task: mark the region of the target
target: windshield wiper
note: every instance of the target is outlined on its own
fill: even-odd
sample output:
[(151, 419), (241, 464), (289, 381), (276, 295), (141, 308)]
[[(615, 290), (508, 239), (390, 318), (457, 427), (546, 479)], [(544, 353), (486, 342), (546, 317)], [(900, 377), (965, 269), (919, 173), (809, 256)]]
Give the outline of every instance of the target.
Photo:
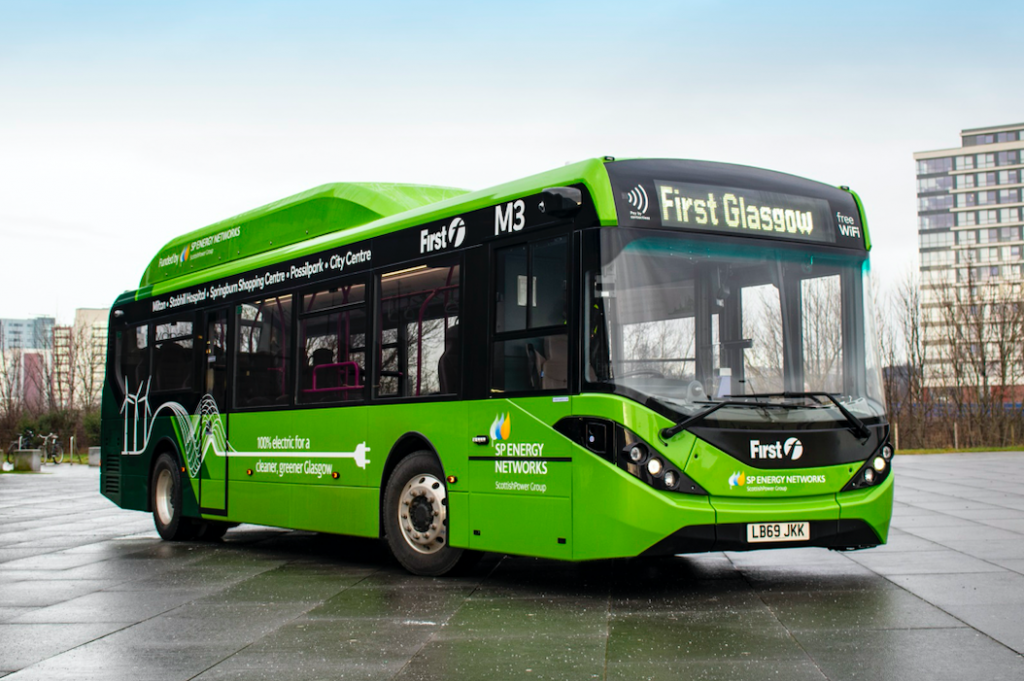
[(715, 404), (679, 422), (672, 426), (664, 428), (660, 432), (662, 439), (666, 441), (682, 431), (703, 420), (712, 413), (726, 406), (741, 407), (770, 408), (796, 408), (796, 405), (769, 402), (747, 401), (724, 401), (715, 403)]
[(819, 397), (826, 397), (841, 413), (850, 425), (855, 435), (863, 439), (870, 436), (870, 431), (864, 423), (847, 409), (842, 404), (833, 394), (825, 392), (783, 392), (779, 393), (757, 393), (744, 396), (740, 395), (729, 395), (730, 398), (744, 397), (763, 398), (781, 397), (786, 399), (801, 398), (809, 398), (821, 404)]

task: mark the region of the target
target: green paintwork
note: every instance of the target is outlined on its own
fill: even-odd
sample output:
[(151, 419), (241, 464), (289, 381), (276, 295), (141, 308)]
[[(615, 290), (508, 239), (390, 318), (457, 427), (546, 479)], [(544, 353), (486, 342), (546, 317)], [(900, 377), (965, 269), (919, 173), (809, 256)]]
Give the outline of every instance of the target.
[(867, 251), (871, 251), (871, 242), (867, 219), (863, 204), (858, 194), (848, 188), (844, 190), (851, 194), (854, 199), (860, 213), (862, 227), (864, 232), (865, 247)]
[(894, 475), (890, 475), (882, 483), (874, 487), (855, 491), (847, 492), (837, 496), (840, 507), (840, 518), (846, 519), (857, 518), (865, 520), (878, 535), (882, 543), (887, 541), (892, 512), (894, 493)]
[[(399, 457), (419, 447), (435, 450), (446, 475), (457, 479), (449, 485), (449, 541), (453, 546), (571, 560), (636, 556), (685, 526), (787, 520), (864, 519), (884, 542), (892, 510), (892, 475), (877, 487), (855, 492), (839, 492), (858, 468), (857, 464), (776, 472), (752, 468), (685, 431), (664, 443), (657, 432), (672, 423), (639, 403), (614, 394), (590, 395), (364, 405), (271, 412), (244, 412), (215, 417), (227, 420), (228, 455), (206, 454), (197, 479), (190, 479), (183, 496), (184, 514), (217, 519), (373, 537), (380, 536), (380, 503), (389, 471)], [(409, 185), (326, 185), (170, 241), (145, 272), (139, 290), (120, 295), (117, 304), (160, 294), (519, 198), (554, 185), (584, 184), (591, 194), (601, 226), (618, 223), (604, 159), (593, 159), (478, 192)], [(709, 491), (710, 497), (658, 491), (553, 430), (552, 425), (566, 416), (598, 417), (622, 424)], [(108, 385), (103, 397), (103, 475), (120, 481), (117, 490), (103, 492), (124, 508), (147, 510), (151, 468), (156, 448), (181, 447), (182, 438), (172, 418), (156, 417), (149, 449), (142, 455), (121, 457), (123, 422)], [(199, 249), (211, 252), (193, 259), (192, 243), (240, 226), (239, 234)], [(186, 266), (159, 266), (159, 260), (190, 246)], [(756, 482), (765, 476), (818, 476), (811, 479)], [(490, 430), (502, 416), (509, 425), (496, 440)], [(860, 209), (867, 247), (870, 241), (860, 199), (851, 191)], [(488, 435), (486, 445), (472, 444), (472, 437)]]
[(324, 185), (281, 200), (175, 238), (163, 247), (145, 270), (140, 283), (141, 287), (178, 279), (182, 276), (298, 243), (326, 234), (340, 232), (419, 207), (444, 201), (465, 194), (465, 190), (443, 187), (379, 183), (338, 183)]
[[(326, 185), (202, 229), (169, 242), (149, 265), (133, 298), (138, 300), (244, 272), (291, 258), (314, 254), (327, 249), (368, 239), (424, 223), (490, 206), (534, 193), (545, 187), (583, 183), (593, 197), (601, 225), (614, 225), (616, 220), (613, 196), (602, 158), (576, 163), (492, 188), (458, 195), (461, 190), (402, 185)], [(214, 244), (219, 250), (198, 260), (194, 268), (176, 270), (173, 276), (160, 273), (159, 260), (180, 251), (195, 240), (250, 221), (261, 228), (250, 237), (247, 229), (237, 237)], [(397, 201), (370, 200), (379, 197), (372, 187), (411, 188), (421, 190), (421, 198), (434, 198), (434, 202), (407, 207), (402, 212), (378, 213), (379, 219), (358, 222), (369, 212), (397, 210)], [(325, 212), (331, 200), (341, 200), (339, 206), (331, 210), (345, 219), (335, 224)], [(278, 226), (272, 239), (264, 228), (264, 224)], [(233, 256), (226, 252), (229, 243), (237, 251)], [(360, 190), (360, 197), (352, 197), (353, 187)], [(412, 190), (404, 195), (411, 202)], [(364, 203), (354, 208), (356, 198)], [(344, 195), (332, 198), (335, 191)]]
[[(892, 476), (875, 489), (838, 493), (859, 466), (847, 465), (777, 472), (751, 468), (686, 432), (666, 444), (655, 436), (668, 420), (620, 396), (600, 394), (565, 398), (541, 397), (236, 414), (230, 415), (230, 443), (235, 451), (228, 462), (228, 520), (371, 537), (380, 535), (378, 512), (386, 465), (393, 445), (410, 432), (420, 435), (437, 453), (446, 475), (455, 475), (457, 482), (449, 486), (450, 536), (452, 546), (572, 560), (635, 556), (685, 526), (743, 522), (862, 518), (885, 540), (892, 508)], [(550, 426), (569, 414), (609, 418), (640, 434), (655, 450), (678, 465), (712, 495), (698, 496), (658, 491), (557, 433)], [(500, 444), (536, 449), (540, 459), (568, 458), (572, 461), (546, 461), (545, 469), (499, 469), (504, 463), (493, 440), (484, 446), (472, 444), (471, 437), (488, 433), (499, 414), (512, 420), (507, 439)], [(748, 475), (822, 475), (827, 483), (788, 483), (784, 491), (729, 488), (729, 478), (739, 471)], [(146, 489), (148, 457), (125, 457), (123, 507), (146, 509), (146, 494), (126, 492)], [(361, 441), (367, 446), (365, 469), (352, 458), (329, 458), (317, 454), (353, 452)], [(176, 436), (171, 419), (158, 417), (154, 440)], [(198, 515), (198, 483), (193, 480), (184, 504), (189, 515)], [(260, 448), (260, 437), (278, 438), (278, 445)], [(282, 471), (281, 463), (299, 464), (299, 469)], [(473, 460), (469, 457), (490, 457), (495, 460)]]

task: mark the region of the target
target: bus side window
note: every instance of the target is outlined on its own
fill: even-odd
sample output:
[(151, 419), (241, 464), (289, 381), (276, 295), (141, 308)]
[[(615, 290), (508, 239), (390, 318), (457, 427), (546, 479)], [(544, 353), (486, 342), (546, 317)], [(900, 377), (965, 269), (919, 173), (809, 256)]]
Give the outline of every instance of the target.
[(507, 392), (567, 389), (569, 368), (567, 325), (567, 295), (568, 238), (563, 236), (526, 245), (513, 246), (496, 251), (495, 322), (492, 355), (492, 389), (499, 392)]
[(136, 393), (146, 382), (150, 378), (149, 359), (149, 324), (143, 324), (133, 327), (129, 327), (119, 334), (118, 343), (119, 361), (118, 361), (120, 388), (131, 394)]
[(459, 340), (460, 288), (460, 265), (453, 264), (441, 266), (424, 266), (382, 274), (379, 279), (380, 336), (378, 345), (380, 354), (376, 391), (377, 397), (419, 397), (458, 393), (460, 389), (460, 344)]
[(153, 357), (153, 391), (169, 392), (188, 390), (192, 388), (195, 363), (193, 352), (193, 322), (189, 319), (179, 319), (155, 325)]
[(292, 312), (292, 296), (284, 296), (244, 303), (236, 306), (235, 320), (237, 344), (235, 390), (235, 405), (239, 407), (279, 406), (288, 404), (292, 359), (290, 340)]
[(361, 401), (365, 400), (366, 339), (367, 323), (365, 307), (365, 283), (355, 283), (303, 295), (299, 329), (300, 357), (300, 371), (297, 401), (301, 404), (346, 401)]

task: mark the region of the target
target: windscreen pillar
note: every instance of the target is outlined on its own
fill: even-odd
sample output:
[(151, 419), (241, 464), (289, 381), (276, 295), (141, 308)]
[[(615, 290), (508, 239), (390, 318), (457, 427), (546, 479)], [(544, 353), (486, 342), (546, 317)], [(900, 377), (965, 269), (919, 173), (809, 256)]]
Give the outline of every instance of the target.
[(713, 306), (712, 296), (714, 295), (712, 277), (714, 268), (704, 265), (698, 265), (696, 269), (695, 286), (695, 351), (696, 359), (695, 366), (696, 380), (705, 386), (705, 390), (710, 390), (713, 382), (713, 344), (712, 315), (717, 311)]
[(804, 377), (802, 313), (802, 292), (801, 281), (798, 277), (788, 276), (783, 278), (781, 297), (784, 374), (785, 380), (784, 390), (788, 392), (805, 392)]

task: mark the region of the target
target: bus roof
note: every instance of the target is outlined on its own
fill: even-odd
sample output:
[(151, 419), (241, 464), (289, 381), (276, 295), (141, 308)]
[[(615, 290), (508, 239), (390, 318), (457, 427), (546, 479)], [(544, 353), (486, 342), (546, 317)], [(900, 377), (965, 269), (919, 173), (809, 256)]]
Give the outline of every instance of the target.
[(607, 159), (590, 159), (487, 189), (471, 192), (452, 188), (417, 185), (377, 183), (349, 183), (327, 184), (267, 205), (173, 239), (158, 252), (143, 274), (138, 291), (125, 293), (131, 298), (138, 299), (246, 270), (258, 265), (388, 233), (435, 219), (488, 206), (498, 201), (524, 196), (550, 186), (583, 183), (591, 193), (606, 200), (597, 203), (611, 208), (609, 215), (599, 215), (603, 223), (614, 224), (614, 210), (608, 177), (603, 167)]
[[(635, 183), (634, 170), (643, 178), (664, 169), (668, 178), (680, 169), (725, 182), (739, 176), (767, 177), (795, 188), (794, 193), (842, 195), (859, 204), (852, 211), (862, 214), (857, 195), (818, 182), (763, 169), (701, 161), (638, 159), (616, 162), (611, 156), (586, 160), (486, 189), (470, 192), (452, 188), (404, 184), (372, 183), (327, 184), (178, 237), (164, 246), (147, 266), (137, 291), (127, 291), (117, 299), (120, 304), (193, 286), (293, 258), (297, 258), (535, 194), (548, 187), (581, 184), (589, 191), (600, 225), (626, 224), (630, 222), (627, 192)], [(866, 223), (855, 241), (870, 249)], [(621, 216), (616, 211), (627, 208)]]
[(236, 260), (256, 255), (325, 234), (342, 231), (416, 208), (459, 196), (468, 192), (455, 188), (406, 184), (380, 183), (333, 183), (320, 186), (183, 235), (168, 242), (152, 260), (142, 276), (140, 286), (144, 287)]

